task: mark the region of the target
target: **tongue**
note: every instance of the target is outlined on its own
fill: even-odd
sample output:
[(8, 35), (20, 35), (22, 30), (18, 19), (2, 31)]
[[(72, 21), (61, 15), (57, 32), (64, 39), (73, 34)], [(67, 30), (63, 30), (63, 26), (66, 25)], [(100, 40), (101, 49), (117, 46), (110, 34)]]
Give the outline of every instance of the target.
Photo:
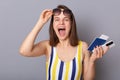
[(60, 35), (60, 36), (64, 36), (65, 34), (65, 30), (61, 30), (59, 31)]

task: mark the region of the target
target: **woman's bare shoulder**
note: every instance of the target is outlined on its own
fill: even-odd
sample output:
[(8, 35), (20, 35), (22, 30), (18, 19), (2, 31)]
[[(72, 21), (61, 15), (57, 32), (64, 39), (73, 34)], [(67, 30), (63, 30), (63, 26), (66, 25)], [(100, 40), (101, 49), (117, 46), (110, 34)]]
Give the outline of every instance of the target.
[(81, 41), (82, 43), (83, 48), (88, 48), (88, 43), (84, 41)]
[(82, 41), (82, 51), (83, 55), (83, 59), (84, 61), (85, 57), (88, 57), (90, 55), (88, 49), (88, 43), (84, 41)]
[(39, 45), (43, 45), (47, 50), (47, 53), (49, 53), (51, 48), (51, 46), (49, 42), (49, 40), (42, 40), (44, 41), (40, 41), (39, 44)]
[(49, 40), (43, 40), (45, 41), (40, 41), (39, 44), (43, 44), (46, 48), (46, 60), (48, 60), (51, 52), (51, 46), (49, 42)]
[(84, 41), (82, 41), (82, 48), (83, 52), (89, 51), (87, 50), (88, 48), (88, 43)]
[(44, 41), (39, 41), (38, 45), (39, 44), (40, 45), (51, 46), (49, 44), (49, 40), (42, 40)]

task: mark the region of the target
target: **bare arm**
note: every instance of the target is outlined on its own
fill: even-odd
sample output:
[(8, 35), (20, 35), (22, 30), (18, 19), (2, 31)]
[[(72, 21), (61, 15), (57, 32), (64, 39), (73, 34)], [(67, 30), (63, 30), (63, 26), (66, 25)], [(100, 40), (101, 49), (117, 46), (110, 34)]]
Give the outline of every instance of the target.
[(108, 47), (105, 46), (104, 49), (100, 46), (101, 47), (96, 47), (91, 55), (90, 54), (88, 50), (86, 49), (88, 49), (88, 45), (85, 43), (83, 43), (83, 52), (84, 56), (84, 60), (83, 64), (84, 62), (83, 67), (84, 68), (83, 72), (84, 70), (83, 74), (84, 80), (94, 80), (95, 76), (95, 61), (100, 58), (102, 58), (103, 55), (107, 52), (108, 48)]
[(39, 32), (47, 21), (48, 21), (52, 14), (52, 11), (50, 10), (44, 10), (41, 14), (39, 20), (38, 21), (32, 30), (25, 39), (22, 44), (20, 48), (20, 53), (24, 56), (31, 56), (29, 57), (35, 56), (39, 56), (45, 54), (47, 49), (47, 45), (48, 41), (43, 41), (36, 44), (35, 45), (35, 40)]
[(90, 63), (89, 61), (90, 59), (90, 54), (87, 49), (88, 45), (84, 42), (83, 43), (83, 56), (84, 54), (83, 58), (84, 56), (83, 61), (83, 79), (86, 80), (93, 80), (93, 79), (95, 75), (95, 67), (94, 63)]

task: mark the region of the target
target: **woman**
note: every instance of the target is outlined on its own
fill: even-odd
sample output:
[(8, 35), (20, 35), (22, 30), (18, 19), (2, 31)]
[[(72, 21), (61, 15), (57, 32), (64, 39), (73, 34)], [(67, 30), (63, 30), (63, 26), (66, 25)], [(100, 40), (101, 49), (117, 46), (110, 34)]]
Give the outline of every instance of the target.
[[(20, 49), (20, 53), (24, 56), (32, 57), (44, 55), (46, 56), (46, 72), (47, 80), (78, 80), (82, 79), (87, 80), (93, 80), (95, 76), (95, 61), (100, 58), (107, 52), (108, 48), (109, 47), (104, 47), (104, 50), (101, 46), (94, 48), (93, 54), (92, 52), (91, 56), (88, 50), (87, 51), (88, 46), (86, 42), (80, 41), (79, 42), (76, 30), (76, 24), (73, 13), (72, 12), (69, 8), (63, 5), (60, 5), (56, 7), (58, 8), (52, 9), (54, 10), (47, 9), (42, 12), (39, 19), (37, 23), (29, 34), (23, 42)], [(38, 34), (41, 30), (44, 25), (51, 17), (50, 27), (49, 28), (50, 40), (40, 41), (39, 43), (35, 44), (35, 40)]]

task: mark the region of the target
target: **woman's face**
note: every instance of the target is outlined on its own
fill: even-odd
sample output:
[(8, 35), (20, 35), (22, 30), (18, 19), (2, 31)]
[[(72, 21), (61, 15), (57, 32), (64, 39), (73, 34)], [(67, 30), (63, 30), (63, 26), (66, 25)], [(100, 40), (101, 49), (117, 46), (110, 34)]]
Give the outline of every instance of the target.
[(53, 27), (56, 34), (59, 40), (65, 40), (69, 38), (69, 35), (71, 27), (71, 23), (70, 16), (66, 15), (63, 14), (63, 10), (59, 15), (54, 15), (53, 23)]

